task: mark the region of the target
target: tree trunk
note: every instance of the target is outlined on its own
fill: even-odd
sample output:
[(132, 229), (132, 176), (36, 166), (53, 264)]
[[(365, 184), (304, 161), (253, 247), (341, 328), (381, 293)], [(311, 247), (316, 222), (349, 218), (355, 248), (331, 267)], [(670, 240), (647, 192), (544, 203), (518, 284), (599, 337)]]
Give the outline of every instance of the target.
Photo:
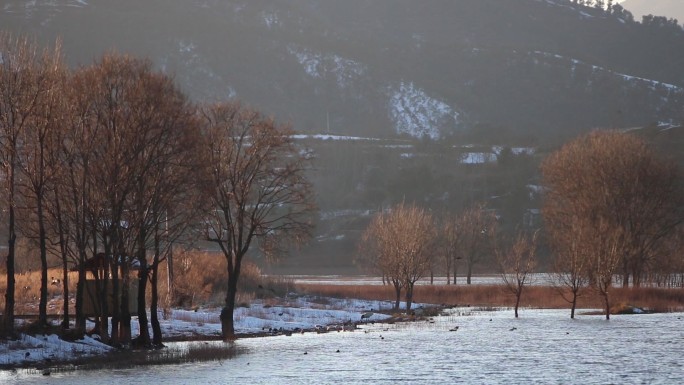
[(456, 285), (457, 283), (457, 276), (458, 260), (455, 260), (453, 266), (453, 284)]
[(522, 287), (519, 287), (516, 293), (516, 300), (514, 313), (516, 319), (517, 318), (519, 317), (519, 311), (518, 313), (520, 301), (522, 293)]
[(226, 297), (225, 305), (220, 314), (221, 325), (222, 329), (222, 337), (225, 342), (234, 341), (236, 338), (235, 334), (233, 314), (235, 306), (236, 290), (232, 289), (231, 280), (229, 278), (229, 286)]
[(414, 283), (409, 283), (407, 284), (405, 300), (406, 300), (406, 310), (407, 314), (411, 312), (410, 311), (412, 305), (412, 301), (413, 293)]
[(62, 213), (59, 198), (59, 188), (54, 189), (54, 199), (57, 223), (57, 229), (59, 236), (59, 245), (62, 263), (63, 304), (63, 317), (62, 326), (64, 329), (68, 329), (70, 325), (69, 308), (69, 288), (68, 265), (68, 254), (63, 220), (62, 219)]
[[(167, 269), (167, 287), (168, 289), (167, 300), (166, 302), (169, 307), (173, 304), (175, 293), (174, 278), (173, 247), (171, 243), (168, 247), (168, 253), (166, 257)], [(158, 262), (158, 253), (154, 255)]]
[[(16, 156), (16, 152), (12, 151), (10, 155), (10, 159), (7, 178), (9, 187), (8, 206), (8, 253), (6, 261), (7, 279), (7, 285), (5, 295), (5, 306), (3, 314), (3, 327), (5, 335), (10, 335), (14, 333), (15, 306), (15, 288), (16, 284), (15, 277), (15, 247), (16, 239), (15, 196), (15, 186)], [(16, 142), (14, 147), (16, 150)]]
[(119, 327), (120, 331), (119, 336), (119, 343), (126, 345), (130, 345), (131, 341), (131, 315), (129, 307), (130, 291), (130, 272), (128, 258), (127, 256), (123, 256), (121, 265), (122, 269), (121, 276), (121, 284), (120, 319), (120, 323)]
[(609, 294), (607, 290), (602, 293), (602, 294), (604, 298), (605, 306), (605, 310), (606, 320), (610, 320), (610, 309)]
[(109, 270), (107, 265), (105, 262), (102, 273), (98, 272), (96, 277), (96, 295), (98, 299), (98, 314), (95, 328), (100, 336), (102, 341), (109, 344), (111, 341), (109, 330), (108, 313), (109, 315), (109, 307), (107, 303), (107, 293), (109, 284), (108, 275)]
[[(100, 324), (99, 333), (102, 341), (106, 343), (111, 343), (113, 334), (115, 334), (113, 328), (110, 335), (109, 322), (109, 313), (110, 311), (108, 303), (108, 288), (111, 283), (114, 291), (114, 285), (109, 281), (110, 266), (107, 260), (110, 251), (106, 248), (105, 254), (102, 267), (102, 275), (97, 283), (98, 287), (98, 294), (100, 306), (100, 316), (99, 314)], [(113, 295), (113, 301), (116, 301), (116, 295)], [(113, 309), (111, 311), (113, 315), (117, 311)], [(112, 325), (114, 325), (114, 319), (112, 319)]]
[(643, 270), (640, 265), (639, 267), (635, 266), (633, 269), (632, 276), (633, 287), (637, 288), (641, 287), (641, 277)]
[(224, 341), (227, 342), (236, 340), (233, 315), (235, 306), (235, 301), (237, 293), (237, 285), (239, 276), (241, 257), (236, 257), (234, 267), (229, 260), (228, 273), (228, 285), (225, 303), (225, 305), (221, 312), (220, 317), (222, 328), (222, 336)]
[(79, 251), (79, 255), (78, 278), (76, 289), (75, 313), (76, 321), (75, 328), (80, 331), (85, 331), (86, 325), (86, 318), (83, 313), (84, 295), (85, 283), (86, 277), (86, 273), (84, 264), (85, 260), (85, 256), (84, 251)]
[(37, 210), (39, 233), (40, 263), (41, 261), (41, 284), (39, 306), (39, 317), (38, 321), (40, 326), (47, 326), (48, 324), (47, 318), (48, 280), (47, 249), (45, 223), (43, 209), (43, 203), (41, 197), (38, 197), (37, 202)]
[(577, 303), (577, 292), (575, 289), (573, 292), (572, 306), (571, 309), (571, 319), (574, 319), (575, 315), (575, 311)]
[[(149, 271), (147, 261), (145, 240), (147, 236), (147, 230), (143, 220), (139, 225), (139, 231), (137, 239), (137, 258), (139, 266), (138, 275), (137, 302), (137, 307), (136, 311), (138, 316), (139, 331), (139, 335), (135, 341), (138, 346), (149, 347), (150, 345), (149, 324), (147, 316), (146, 299), (146, 291)], [(138, 208), (139, 212), (145, 211), (139, 203)], [(125, 310), (128, 314), (128, 303)], [(156, 230), (154, 234), (156, 235)]]
[[(157, 225), (155, 229), (154, 238), (154, 253), (152, 266), (151, 283), (151, 303), (150, 307), (151, 323), (153, 333), (152, 342), (153, 346), (158, 347), (163, 346), (161, 329), (158, 314), (158, 304), (159, 300), (158, 293), (158, 286), (159, 280), (158, 273), (158, 269), (160, 261), (160, 242), (159, 229)], [(166, 276), (169, 280), (168, 285), (168, 295), (172, 295), (172, 284), (170, 281), (172, 277), (171, 272)], [(169, 247), (167, 258), (167, 268), (171, 270), (171, 250)]]
[[(73, 196), (73, 204), (72, 208), (76, 208), (77, 214), (77, 219), (74, 228), (76, 232), (76, 245), (78, 249), (78, 280), (76, 288), (76, 303), (75, 307), (76, 329), (85, 332), (86, 330), (86, 318), (83, 313), (84, 309), (84, 292), (87, 277), (85, 267), (85, 262), (87, 259), (87, 248), (89, 244), (89, 231), (92, 236), (93, 255), (97, 255), (97, 248), (96, 227), (94, 226), (89, 230), (88, 227), (86, 203), (87, 199), (86, 177), (88, 176), (88, 171), (87, 162), (85, 162), (83, 173), (80, 179), (81, 183), (77, 185), (72, 170), (71, 183), (71, 189)], [(89, 298), (98, 298), (91, 293)]]
[[(120, 338), (119, 340), (120, 308), (120, 291), (119, 270), (118, 253), (114, 253), (112, 260), (111, 272), (112, 298), (112, 306), (111, 329), (111, 333), (110, 344), (115, 346), (119, 344)], [(108, 258), (110, 254), (107, 254), (104, 258)]]
[(69, 281), (67, 259), (65, 254), (62, 259), (63, 265), (62, 275), (63, 293), (63, 315), (62, 326), (64, 329), (68, 329), (70, 325), (69, 306), (69, 286), (68, 288)]
[(155, 253), (152, 269), (151, 286), (151, 303), (150, 308), (152, 332), (153, 332), (152, 342), (154, 347), (159, 347), (163, 346), (162, 335), (158, 314), (158, 304), (159, 300), (158, 293), (158, 272), (159, 260), (158, 249)]
[(467, 284), (470, 285), (471, 285), (472, 269), (472, 263), (468, 263), (467, 278)]
[(15, 293), (15, 260), (14, 255), (16, 236), (14, 232), (14, 210), (10, 205), (10, 232), (8, 244), (8, 253), (6, 262), (7, 278), (7, 286), (5, 296), (5, 306), (3, 314), (3, 334), (8, 336), (14, 333), (14, 315)]
[(396, 298), (394, 308), (395, 310), (399, 310), (400, 306), (401, 291), (401, 287), (399, 283), (397, 282), (393, 282), (393, 285), (395, 289)]
[(148, 321), (146, 309), (146, 287), (148, 276), (148, 268), (145, 257), (140, 257), (140, 268), (138, 278), (137, 308), (139, 327), (140, 332), (137, 343), (144, 347), (150, 347), (150, 338), (148, 326)]

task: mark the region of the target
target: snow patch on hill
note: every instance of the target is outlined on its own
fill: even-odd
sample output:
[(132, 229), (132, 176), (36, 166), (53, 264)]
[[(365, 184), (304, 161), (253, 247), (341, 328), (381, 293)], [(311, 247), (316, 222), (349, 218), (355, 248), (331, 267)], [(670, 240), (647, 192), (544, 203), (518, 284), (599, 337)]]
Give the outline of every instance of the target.
[(617, 77), (619, 77), (632, 84), (639, 83), (646, 84), (652, 91), (663, 90), (680, 93), (684, 93), (684, 88), (676, 85), (655, 80), (639, 77), (617, 72), (603, 67), (589, 64), (573, 58), (568, 58), (558, 54), (539, 51), (530, 52), (533, 55), (560, 60), (570, 61), (571, 65), (571, 70), (573, 74), (577, 66), (590, 66), (594, 72), (605, 72)]
[(263, 11), (262, 14), (263, 22), (265, 25), (269, 30), (280, 26), (281, 22), (277, 14), (275, 13), (267, 12)]
[(337, 141), (376, 141), (380, 139), (374, 138), (365, 137), (347, 136), (340, 135), (320, 134), (315, 134), (311, 135), (303, 134), (296, 134), (291, 136), (294, 139), (302, 140), (307, 139), (314, 139), (326, 141), (326, 140)]
[(28, 18), (32, 17), (34, 12), (43, 9), (50, 9), (54, 10), (63, 7), (72, 7), (81, 8), (89, 5), (87, 1), (83, 0), (31, 0), (27, 1), (3, 1), (2, 10), (3, 12), (12, 13), (19, 13), (24, 12), (26, 17)]
[(463, 157), (460, 162), (462, 164), (480, 164), (493, 163), (497, 161), (497, 155), (493, 153), (479, 152), (468, 152), (470, 153), (465, 153)]
[(308, 76), (317, 79), (324, 79), (330, 76), (333, 77), (340, 88), (348, 88), (354, 80), (362, 76), (367, 70), (366, 66), (353, 60), (349, 59), (333, 54), (326, 54), (317, 52), (307, 49), (298, 48), (291, 46), (288, 49), (288, 53), (296, 58)]
[[(189, 85), (189, 90), (208, 99), (229, 99), (237, 97), (237, 92), (227, 81), (210, 66), (205, 57), (200, 50), (200, 44), (195, 41), (188, 39), (176, 39), (174, 42), (177, 48), (177, 52), (170, 52), (168, 55), (158, 58), (159, 66), (163, 72), (176, 74), (183, 84)], [(211, 93), (217, 91), (221, 93)]]
[(397, 133), (419, 138), (426, 137), (436, 140), (442, 137), (444, 131), (459, 124), (459, 113), (455, 111), (449, 105), (442, 101), (431, 97), (423, 90), (417, 87), (411, 82), (401, 82), (396, 86), (390, 88), (389, 109), (389, 115), (395, 126)]

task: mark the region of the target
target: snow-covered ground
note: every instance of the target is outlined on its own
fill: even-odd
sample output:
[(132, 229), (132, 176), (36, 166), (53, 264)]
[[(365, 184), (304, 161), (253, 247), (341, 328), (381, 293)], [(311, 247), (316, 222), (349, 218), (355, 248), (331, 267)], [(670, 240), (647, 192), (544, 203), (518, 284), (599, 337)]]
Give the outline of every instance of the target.
[(95, 339), (87, 336), (80, 340), (69, 342), (61, 339), (56, 335), (37, 336), (21, 335), (20, 339), (12, 341), (0, 341), (0, 366), (17, 366), (32, 363), (41, 363), (48, 364), (53, 361), (67, 361), (92, 356), (102, 355), (113, 350), (111, 347), (102, 343)]
[(460, 113), (443, 101), (428, 95), (425, 90), (415, 86), (413, 82), (401, 82), (390, 88), (389, 106), (389, 116), (393, 120), (397, 133), (409, 135), (416, 138), (428, 137), (436, 140), (443, 136), (443, 132), (452, 129), (460, 124)]
[[(355, 323), (361, 321), (361, 314), (373, 312), (369, 317), (364, 317), (363, 322), (373, 322), (389, 319), (390, 315), (374, 312), (381, 310), (389, 310), (393, 305), (387, 301), (373, 301), (302, 297), (294, 297), (289, 299), (255, 301), (247, 307), (240, 307), (235, 310), (234, 316), (236, 333), (241, 334), (264, 333), (271, 331), (276, 333), (327, 328), (342, 328), (344, 323)], [(103, 354), (113, 349), (94, 338), (86, 337), (81, 340), (70, 342), (59, 339), (56, 335), (34, 336), (22, 335), (18, 341), (0, 341), (0, 366), (23, 366), (37, 364), (48, 364), (53, 361), (65, 361)], [(221, 327), (219, 318), (220, 308), (200, 308), (196, 310), (173, 309), (165, 315), (160, 314), (161, 325), (165, 339), (197, 339), (198, 337), (217, 338), (221, 336)], [(134, 336), (139, 334), (139, 326), (136, 317), (132, 323), (132, 332)]]

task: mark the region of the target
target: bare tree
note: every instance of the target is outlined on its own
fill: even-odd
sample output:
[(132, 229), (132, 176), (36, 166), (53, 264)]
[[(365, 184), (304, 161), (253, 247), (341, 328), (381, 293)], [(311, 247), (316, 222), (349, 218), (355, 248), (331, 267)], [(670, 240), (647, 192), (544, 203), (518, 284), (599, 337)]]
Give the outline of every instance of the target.
[(447, 277), (447, 285), (450, 285), (450, 275), (453, 266), (453, 283), (457, 284), (457, 266), (460, 256), (459, 252), (458, 233), (458, 218), (452, 215), (448, 215), (443, 218), (441, 222), (439, 243), (442, 256)]
[(136, 242), (133, 232), (133, 225), (139, 224), (130, 216), (135, 214), (130, 200), (138, 181), (140, 148), (137, 136), (142, 130), (136, 115), (141, 75), (149, 71), (149, 64), (132, 58), (108, 53), (100, 61), (85, 69), (87, 73), (91, 107), (95, 112), (91, 130), (98, 133), (91, 149), (92, 160), (88, 174), (93, 215), (92, 222), (95, 241), (102, 245), (103, 259), (109, 264), (108, 269), (111, 281), (106, 273), (99, 288), (100, 296), (107, 292), (107, 285), (112, 284), (112, 309), (101, 309), (103, 322), (107, 320), (107, 312), (111, 312), (111, 344), (130, 343), (130, 315), (128, 304), (130, 281), (129, 275)]
[[(83, 76), (90, 88), (88, 102), (94, 113), (91, 131), (98, 133), (91, 147), (87, 185), (95, 219), (91, 221), (109, 262), (114, 296), (112, 316), (112, 343), (131, 343), (131, 313), (129, 295), (136, 295), (138, 299), (137, 315), (140, 326), (140, 335), (137, 342), (144, 346), (150, 345), (146, 304), (147, 283), (163, 260), (170, 242), (185, 233), (195, 221), (198, 188), (203, 185), (200, 144), (201, 136), (194, 109), (168, 76), (153, 71), (150, 62), (122, 55), (108, 54), (95, 64), (84, 70)], [(160, 327), (153, 313), (153, 328), (156, 343), (161, 343)], [(134, 281), (138, 284), (138, 293), (130, 293)], [(138, 272), (137, 281), (132, 275), (134, 265)], [(153, 251), (152, 261), (148, 261), (148, 251)]]
[(672, 287), (684, 287), (684, 226), (680, 225), (675, 231), (666, 238), (659, 249), (656, 265), (651, 278), (657, 286)]
[[(61, 47), (58, 43), (53, 52), (45, 50), (37, 64), (36, 81), (40, 91), (37, 96), (37, 104), (33, 115), (20, 134), (19, 139), (22, 145), (17, 148), (18, 160), (21, 172), (20, 187), (25, 198), (25, 217), (35, 220), (25, 221), (22, 231), (28, 238), (36, 242), (40, 254), (41, 272), (41, 284), (39, 306), (39, 325), (47, 326), (48, 267), (47, 262), (48, 252), (47, 201), (54, 191), (54, 176), (59, 165), (54, 163), (57, 151), (61, 148), (58, 146), (64, 108), (62, 96), (65, 84), (66, 72), (61, 55)], [(68, 323), (68, 311), (64, 316)]]
[(467, 270), (467, 284), (471, 284), (472, 275), (474, 267), (481, 262), (488, 256), (494, 253), (494, 249), (496, 237), (497, 223), (496, 215), (482, 204), (476, 204), (463, 212), (459, 217), (456, 228), (458, 243), (458, 248), (461, 254), (461, 258), (466, 262)]
[(610, 320), (610, 310), (611, 306), (610, 297), (610, 293), (614, 276), (619, 266), (621, 258), (624, 256), (623, 252), (626, 239), (626, 233), (622, 227), (617, 227), (609, 220), (605, 218), (600, 218), (589, 225), (595, 232), (587, 241), (595, 254), (595, 258), (590, 259), (590, 272), (589, 279), (597, 293), (603, 298), (606, 319)]
[(430, 271), (436, 238), (436, 229), (431, 214), (415, 206), (405, 207), (403, 204), (395, 207), (396, 211), (396, 225), (399, 231), (404, 231), (404, 235), (397, 239), (400, 245), (400, 249), (402, 272), (404, 278), (406, 294), (405, 297), (407, 313), (411, 309), (415, 284), (418, 280), (424, 277), (426, 273)]
[(206, 238), (218, 245), (227, 260), (228, 288), (224, 307), (221, 313), (222, 333), (224, 340), (235, 339), (233, 315), (238, 282), (243, 261), (253, 243), (258, 240), (262, 251), (269, 255), (274, 255), (288, 243), (301, 241), (309, 235), (314, 208), (310, 182), (305, 178), (306, 157), (292, 141), (291, 130), (238, 103), (226, 103), (205, 108), (202, 113), (208, 161), (211, 177), (207, 193), (212, 209), (206, 220), (207, 225)]
[[(609, 291), (613, 277), (619, 266), (623, 266), (624, 282), (631, 275), (638, 285), (660, 244), (684, 219), (684, 193), (681, 174), (673, 162), (662, 159), (642, 140), (634, 136), (614, 131), (596, 132), (583, 136), (567, 144), (546, 159), (541, 167), (547, 189), (545, 200), (544, 218), (551, 234), (571, 231), (575, 239), (581, 239), (591, 256), (588, 277), (596, 290), (603, 297), (606, 308), (606, 318), (610, 317)], [(566, 253), (571, 246), (558, 237), (551, 237), (555, 243), (554, 250)]]
[(502, 273), (502, 279), (508, 291), (515, 295), (516, 299), (514, 311), (516, 319), (518, 316), (518, 311), (522, 294), (525, 287), (531, 284), (531, 275), (536, 267), (537, 261), (536, 257), (539, 231), (537, 231), (532, 235), (520, 232), (512, 244), (502, 250), (497, 250), (498, 258)]
[[(69, 176), (65, 185), (65, 207), (73, 211), (66, 217), (72, 220), (72, 237), (77, 248), (78, 259), (82, 261), (89, 241), (95, 254), (100, 244), (102, 248), (105, 271), (97, 282), (98, 295), (101, 299), (100, 318), (101, 335), (106, 339), (108, 314), (112, 313), (112, 327), (111, 342), (126, 344), (131, 342), (129, 298), (132, 264), (144, 264), (145, 251), (151, 244), (150, 228), (154, 228), (155, 213), (150, 209), (150, 185), (157, 187), (152, 177), (159, 173), (160, 163), (168, 162), (168, 157), (162, 159), (163, 151), (174, 151), (165, 147), (171, 142), (185, 140), (176, 138), (178, 129), (172, 131), (167, 123), (176, 117), (185, 102), (166, 77), (153, 73), (150, 62), (121, 55), (108, 54), (95, 64), (80, 70), (72, 80), (72, 86), (79, 91), (71, 95), (73, 104), (68, 120), (69, 132), (65, 137), (63, 146)], [(110, 283), (114, 294), (112, 309), (108, 309), (104, 297)], [(180, 99), (179, 104), (168, 101)]]
[(405, 297), (407, 313), (411, 308), (415, 283), (429, 272), (431, 263), (431, 256), (434, 249), (436, 238), (436, 231), (432, 217), (427, 211), (412, 205), (407, 206), (402, 203), (394, 207), (386, 213), (379, 213), (372, 221), (362, 237), (361, 250), (377, 270), (390, 280), (395, 289), (396, 297), (395, 308), (398, 308), (402, 289), (405, 289)]
[[(56, 179), (54, 199), (50, 206), (54, 223), (52, 227), (65, 236), (64, 248), (69, 260), (78, 267), (78, 276), (75, 295), (76, 299), (75, 304), (76, 330), (85, 331), (86, 319), (83, 313), (86, 276), (85, 263), (89, 254), (94, 256), (96, 252), (93, 231), (95, 227), (93, 221), (96, 215), (92, 190), (90, 172), (94, 161), (93, 149), (99, 137), (96, 121), (97, 112), (94, 106), (92, 70), (81, 69), (71, 74), (62, 96), (66, 101), (67, 106), (64, 115), (62, 134), (60, 142), (59, 158), (54, 162), (60, 165)], [(103, 338), (109, 334), (100, 332)]]
[(363, 259), (362, 263), (370, 267), (371, 270), (383, 276), (383, 283), (388, 282), (393, 286), (395, 293), (395, 302), (394, 309), (398, 310), (400, 306), (401, 294), (405, 285), (405, 281), (403, 278), (400, 260), (400, 252), (399, 245), (395, 242), (397, 237), (395, 233), (396, 230), (392, 223), (392, 217), (387, 213), (381, 212), (374, 217), (362, 236), (359, 248), (360, 253)]
[[(162, 74), (148, 73), (140, 77), (141, 91), (137, 105), (141, 110), (137, 117), (140, 127), (147, 127), (138, 134), (138, 143), (142, 146), (138, 158), (138, 180), (131, 195), (131, 201), (135, 214), (134, 236), (136, 240), (135, 255), (139, 265), (138, 294), (138, 317), (140, 329), (139, 344), (147, 347), (150, 343), (146, 305), (147, 281), (152, 278), (152, 317), (155, 346), (161, 345), (161, 331), (157, 315), (157, 280), (155, 274), (159, 265), (169, 255), (171, 244), (187, 233), (198, 219), (200, 202), (199, 195), (200, 188), (206, 180), (202, 173), (201, 135), (194, 109), (175, 86), (170, 78)], [(147, 260), (148, 249), (153, 252), (152, 262)]]
[(45, 92), (45, 77), (41, 76), (41, 56), (37, 49), (37, 44), (25, 37), (19, 37), (4, 33), (0, 33), (0, 140), (2, 163), (4, 173), (3, 182), (6, 192), (6, 206), (8, 214), (8, 253), (6, 261), (7, 269), (7, 287), (5, 295), (5, 306), (2, 326), (5, 333), (12, 333), (14, 329), (15, 261), (15, 246), (17, 238), (17, 223), (16, 210), (19, 199), (17, 183), (20, 165), (21, 134), (37, 117), (42, 97)]
[(569, 220), (562, 225), (564, 225), (562, 229), (554, 227), (548, 229), (552, 231), (551, 236), (555, 255), (553, 267), (553, 272), (555, 276), (554, 284), (562, 298), (566, 301), (571, 304), (571, 312), (570, 317), (574, 318), (577, 305), (577, 301), (589, 282), (588, 278), (590, 258), (590, 251), (588, 247), (587, 232), (591, 230), (583, 226), (576, 220)]

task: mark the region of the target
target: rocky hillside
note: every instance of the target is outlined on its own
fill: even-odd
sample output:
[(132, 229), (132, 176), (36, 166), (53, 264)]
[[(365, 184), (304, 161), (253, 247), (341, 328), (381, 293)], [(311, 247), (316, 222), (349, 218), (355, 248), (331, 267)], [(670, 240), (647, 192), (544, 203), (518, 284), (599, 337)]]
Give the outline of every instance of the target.
[(466, 134), (476, 137), (506, 133), (518, 137), (568, 137), (597, 126), (629, 127), (681, 119), (684, 96), (684, 34), (679, 27), (644, 25), (632, 21), (629, 15), (580, 6), (566, 0), (428, 0), (116, 0), (6, 0), (0, 11), (0, 25), (6, 30), (33, 34), (46, 42), (62, 37), (68, 60), (75, 65), (86, 64), (110, 49), (148, 57), (160, 68), (173, 74), (186, 91), (199, 101), (238, 97), (306, 133), (329, 133), (383, 137), (409, 136), (439, 139)]

